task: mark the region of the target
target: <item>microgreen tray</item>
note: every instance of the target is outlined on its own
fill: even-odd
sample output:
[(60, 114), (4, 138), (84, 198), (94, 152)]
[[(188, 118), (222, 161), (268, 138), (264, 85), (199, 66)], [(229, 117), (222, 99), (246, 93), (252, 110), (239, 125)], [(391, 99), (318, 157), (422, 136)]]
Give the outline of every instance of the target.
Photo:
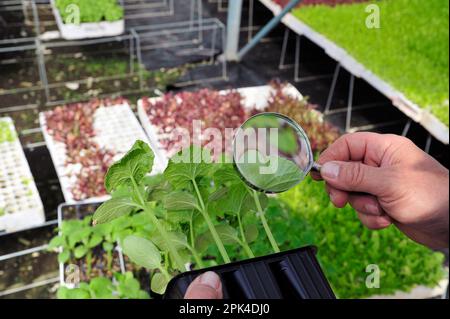
[[(148, 142), (147, 137), (127, 102), (120, 104), (102, 107), (96, 110), (94, 117), (93, 126), (95, 133), (93, 140), (102, 148), (111, 151), (114, 155), (114, 160), (118, 160), (129, 150), (136, 140), (141, 140)], [(54, 164), (61, 186), (66, 203), (87, 202), (97, 202), (107, 200), (110, 196), (95, 196), (81, 200), (76, 200), (73, 195), (72, 191), (77, 181), (75, 175), (81, 168), (81, 164), (77, 163), (68, 163), (65, 144), (57, 141), (49, 134), (44, 113), (39, 114), (40, 123), (44, 138)]]
[[(138, 101), (138, 117), (150, 140), (151, 147), (155, 152), (155, 157), (159, 159), (160, 166), (157, 167), (162, 171), (166, 168), (170, 157), (166, 149), (163, 148), (160, 141), (163, 136), (159, 132), (164, 131), (165, 128), (156, 123), (152, 123), (146, 113), (143, 102), (143, 98)], [(242, 95), (242, 106), (249, 111), (256, 109), (257, 110), (264, 110), (267, 106), (267, 102), (273, 89), (270, 85), (262, 86), (240, 88), (235, 90)], [(295, 87), (289, 84), (285, 89), (285, 93), (290, 95), (299, 99), (303, 99), (303, 97)], [(147, 99), (151, 103), (162, 99), (161, 97), (157, 97)], [(222, 90), (220, 94), (227, 94), (230, 90)]]
[(9, 126), (9, 133), (7, 133), (0, 143), (0, 152), (1, 156), (0, 165), (0, 231), (12, 232), (39, 225), (45, 222), (45, 217), (43, 205), (26, 158), (16, 132), (12, 119), (8, 117), (0, 118), (0, 122)]

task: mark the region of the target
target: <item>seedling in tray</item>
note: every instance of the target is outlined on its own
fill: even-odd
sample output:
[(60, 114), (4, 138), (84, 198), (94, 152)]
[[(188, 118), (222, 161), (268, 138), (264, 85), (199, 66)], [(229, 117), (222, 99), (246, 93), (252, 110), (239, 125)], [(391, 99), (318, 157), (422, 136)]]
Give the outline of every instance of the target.
[[(107, 201), (98, 208), (93, 217), (93, 224), (97, 227), (121, 217), (138, 213), (148, 220), (148, 229), (125, 237), (122, 243), (125, 254), (135, 263), (152, 272), (151, 286), (153, 291), (160, 294), (164, 293), (168, 281), (178, 273), (194, 267), (200, 269), (206, 266), (224, 262), (231, 262), (229, 251), (239, 250), (248, 258), (255, 257), (250, 244), (258, 238), (258, 218), (274, 251), (280, 251), (265, 217), (265, 210), (268, 200), (266, 195), (258, 193), (248, 188), (241, 180), (231, 164), (212, 163), (208, 150), (193, 146), (178, 155), (186, 156), (182, 162), (171, 161), (163, 175), (151, 177), (145, 176), (152, 170), (154, 155), (149, 146), (141, 141), (137, 141), (131, 150), (119, 161), (110, 167), (105, 178), (105, 187), (112, 195), (112, 199)], [(210, 254), (214, 254), (218, 249), (218, 256), (211, 262)]]

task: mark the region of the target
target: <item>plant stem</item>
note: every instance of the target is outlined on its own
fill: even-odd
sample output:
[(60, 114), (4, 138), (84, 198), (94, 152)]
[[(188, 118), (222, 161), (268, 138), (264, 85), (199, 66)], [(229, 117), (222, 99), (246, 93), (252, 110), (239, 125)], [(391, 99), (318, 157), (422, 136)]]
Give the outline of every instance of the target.
[(270, 242), (275, 253), (281, 252), (280, 251), (280, 249), (271, 231), (266, 219), (260, 202), (258, 197), (258, 193), (254, 190), (253, 191), (253, 197), (258, 210), (258, 214), (260, 218), (267, 236)]
[(170, 281), (171, 277), (167, 270), (163, 267), (162, 267), (159, 269), (164, 276), (165, 276), (168, 281)]
[(243, 248), (247, 254), (249, 258), (253, 258), (255, 257), (254, 254), (248, 244), (243, 227), (241, 220), (241, 216), (239, 212), (237, 216), (238, 218), (239, 228), (242, 240), (242, 242), (241, 244)]
[(163, 227), (156, 216), (153, 213), (146, 205), (139, 188), (138, 187), (136, 181), (132, 177), (132, 182), (135, 190), (138, 194), (140, 202), (141, 202), (142, 208), (150, 217), (152, 221), (163, 238), (163, 239), (167, 244), (169, 251), (177, 265), (178, 269), (182, 271), (185, 269), (184, 264), (178, 252), (172, 244), (170, 240), (169, 236), (167, 232)]
[(203, 262), (202, 261), (195, 249), (195, 240), (193, 224), (193, 213), (191, 213), (191, 217), (189, 222), (190, 232), (190, 239), (191, 243), (189, 249), (193, 255), (195, 262), (198, 264), (199, 268), (204, 268)]
[(88, 251), (87, 255), (86, 256), (86, 260), (87, 268), (86, 272), (87, 276), (88, 277), (90, 278), (92, 267), (91, 262), (92, 264), (92, 255), (91, 251)]
[(112, 253), (111, 251), (107, 251), (107, 268), (110, 272), (112, 269)]
[(201, 208), (201, 212), (206, 222), (214, 240), (225, 263), (230, 263), (231, 261), (221, 240), (209, 216), (207, 211), (203, 200), (197, 184), (195, 180), (192, 180), (193, 185), (200, 203)]

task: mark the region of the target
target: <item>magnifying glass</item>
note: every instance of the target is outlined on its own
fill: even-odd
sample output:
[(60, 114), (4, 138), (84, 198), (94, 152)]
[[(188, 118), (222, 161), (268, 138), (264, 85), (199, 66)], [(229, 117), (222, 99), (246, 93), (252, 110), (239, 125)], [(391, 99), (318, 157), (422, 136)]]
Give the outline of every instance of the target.
[(236, 169), (244, 181), (252, 188), (258, 191), (268, 193), (280, 193), (288, 190), (300, 183), (310, 171), (320, 172), (321, 166), (314, 162), (313, 154), (308, 137), (300, 125), (290, 118), (278, 113), (260, 113), (248, 119), (236, 132), (233, 143), (233, 158)]

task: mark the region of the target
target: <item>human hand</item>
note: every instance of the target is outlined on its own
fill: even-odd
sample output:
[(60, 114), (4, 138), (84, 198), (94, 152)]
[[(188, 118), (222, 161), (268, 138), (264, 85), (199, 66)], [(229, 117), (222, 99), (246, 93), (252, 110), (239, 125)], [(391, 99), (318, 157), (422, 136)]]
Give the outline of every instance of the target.
[(192, 282), (187, 291), (185, 295), (185, 299), (223, 299), (222, 285), (220, 278), (216, 273), (212, 272), (206, 272), (198, 277)]
[(356, 210), (362, 223), (370, 229), (383, 229), (394, 223), (404, 233), (414, 241), (433, 248), (445, 248), (449, 246), (449, 171), (433, 158), (418, 148), (408, 139), (394, 135), (384, 135), (372, 133), (355, 133), (346, 135), (339, 139), (320, 155), (318, 163), (323, 165), (321, 175), (313, 174), (313, 178), (317, 180), (323, 178), (326, 182), (326, 187), (331, 200), (336, 207), (342, 208), (348, 203)]

